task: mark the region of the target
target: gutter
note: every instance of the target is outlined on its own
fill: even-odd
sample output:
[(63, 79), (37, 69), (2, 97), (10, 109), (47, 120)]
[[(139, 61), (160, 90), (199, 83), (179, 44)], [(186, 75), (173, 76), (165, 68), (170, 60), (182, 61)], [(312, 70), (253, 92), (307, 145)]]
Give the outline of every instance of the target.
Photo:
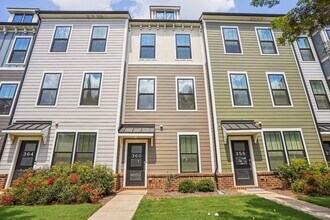
[[(28, 67), (35, 44), (36, 40), (40, 27), (41, 23), (41, 19), (39, 15), (39, 11), (36, 12), (36, 13), (39, 19), (37, 29), (34, 35), (30, 51), (29, 50), (28, 57), (26, 63), (25, 68), (17, 93), (17, 98), (14, 103), (14, 104), (8, 125), (12, 124), (17, 105), (21, 92), (26, 75)], [(0, 153), (0, 161), (1, 161), (5, 146), (8, 138), (8, 134), (6, 134), (4, 138), (4, 139)]]

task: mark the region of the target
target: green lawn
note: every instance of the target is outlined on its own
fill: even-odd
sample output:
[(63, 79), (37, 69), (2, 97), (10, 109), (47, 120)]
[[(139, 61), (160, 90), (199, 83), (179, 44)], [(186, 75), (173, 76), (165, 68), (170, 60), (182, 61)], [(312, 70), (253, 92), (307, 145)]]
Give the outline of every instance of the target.
[(41, 206), (0, 206), (0, 220), (11, 219), (15, 219), (24, 220), (28, 219), (39, 220), (77, 220), (81, 220), (86, 219), (89, 217), (97, 210), (102, 206), (99, 204), (94, 205), (90, 204), (81, 204), (79, 205), (63, 205)]
[[(175, 220), (188, 219), (215, 219), (238, 220), (267, 219), (271, 220), (278, 219), (288, 219), (293, 220), (302, 219), (300, 220), (317, 219), (309, 215), (293, 209), (278, 204), (256, 196), (226, 196), (222, 197), (197, 197), (162, 199), (143, 199), (140, 204), (137, 211), (134, 216), (133, 220), (144, 220), (149, 219), (156, 220), (177, 219)], [(219, 213), (216, 218), (215, 213)], [(211, 212), (211, 216), (207, 215)]]
[(330, 208), (330, 197), (300, 197), (299, 200), (301, 200), (311, 203), (322, 206), (329, 208)]

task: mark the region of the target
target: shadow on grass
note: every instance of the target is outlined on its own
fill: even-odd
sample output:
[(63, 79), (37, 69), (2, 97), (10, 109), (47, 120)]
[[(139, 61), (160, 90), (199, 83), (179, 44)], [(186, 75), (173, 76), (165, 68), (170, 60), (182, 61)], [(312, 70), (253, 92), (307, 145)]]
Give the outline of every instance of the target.
[(3, 220), (7, 219), (24, 220), (36, 219), (36, 216), (29, 215), (29, 212), (27, 211), (15, 208), (15, 206), (0, 206), (0, 219)]

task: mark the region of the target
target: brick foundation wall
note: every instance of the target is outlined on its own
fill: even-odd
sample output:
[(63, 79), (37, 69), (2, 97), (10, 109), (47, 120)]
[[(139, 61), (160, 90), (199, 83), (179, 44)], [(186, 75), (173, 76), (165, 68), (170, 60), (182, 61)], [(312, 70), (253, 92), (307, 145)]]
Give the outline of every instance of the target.
[(123, 177), (119, 174), (118, 173), (115, 177), (115, 183), (113, 188), (113, 192), (114, 190), (115, 192), (120, 190), (121, 188), (122, 190), (123, 184)]
[(233, 173), (219, 173), (218, 176), (218, 187), (220, 190), (225, 189), (234, 189), (234, 182)]
[(277, 189), (282, 188), (284, 187), (282, 183), (276, 176), (273, 172), (257, 172), (257, 176), (259, 187), (265, 189)]
[(5, 187), (8, 175), (9, 174), (0, 174), (0, 191), (4, 189)]

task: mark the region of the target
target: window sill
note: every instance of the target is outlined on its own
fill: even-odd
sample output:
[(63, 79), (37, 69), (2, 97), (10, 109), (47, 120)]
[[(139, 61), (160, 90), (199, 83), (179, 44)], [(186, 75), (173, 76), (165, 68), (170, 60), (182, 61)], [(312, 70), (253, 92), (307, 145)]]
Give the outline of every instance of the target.
[(182, 61), (188, 62), (192, 62), (194, 60), (192, 59), (175, 59), (175, 61), (183, 62)]
[(157, 61), (157, 59), (153, 58), (155, 59), (146, 59), (140, 58), (139, 60), (140, 62), (153, 61)]

